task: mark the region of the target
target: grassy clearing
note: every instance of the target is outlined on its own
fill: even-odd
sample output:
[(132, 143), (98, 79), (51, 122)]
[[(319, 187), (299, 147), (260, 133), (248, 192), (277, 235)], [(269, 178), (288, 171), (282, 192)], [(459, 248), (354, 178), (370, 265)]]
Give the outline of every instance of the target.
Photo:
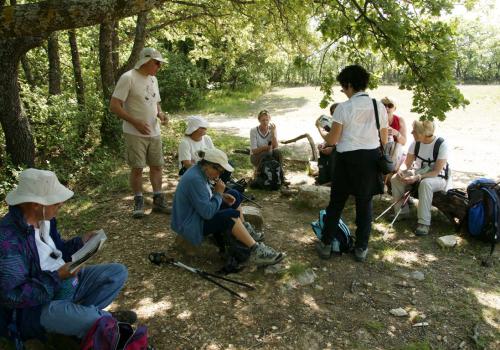
[(265, 87), (256, 86), (242, 90), (235, 91), (231, 90), (223, 90), (213, 91), (209, 93), (204, 104), (200, 109), (200, 112), (211, 113), (222, 113), (235, 116), (248, 115), (252, 110), (253, 103), (268, 89)]

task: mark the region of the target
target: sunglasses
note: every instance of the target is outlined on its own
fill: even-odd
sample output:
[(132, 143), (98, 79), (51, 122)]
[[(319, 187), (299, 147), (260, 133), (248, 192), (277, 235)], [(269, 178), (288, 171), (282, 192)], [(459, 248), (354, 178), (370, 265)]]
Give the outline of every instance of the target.
[(389, 108), (394, 108), (394, 104), (392, 103), (388, 103), (383, 105), (386, 107)]

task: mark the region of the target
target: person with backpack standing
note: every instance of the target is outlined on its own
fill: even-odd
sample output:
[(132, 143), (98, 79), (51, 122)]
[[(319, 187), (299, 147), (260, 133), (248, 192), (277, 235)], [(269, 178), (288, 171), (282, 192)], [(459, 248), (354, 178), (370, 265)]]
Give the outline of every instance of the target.
[[(382, 103), (372, 100), (365, 91), (368, 86), (370, 75), (364, 68), (358, 65), (351, 65), (344, 68), (337, 77), (343, 92), (350, 100), (337, 105), (333, 115), (333, 122), (330, 132), (323, 137), (327, 144), (336, 145), (336, 162), (332, 177), (330, 201), (326, 211), (326, 216), (321, 240), (317, 242), (316, 249), (320, 258), (327, 259), (332, 255), (332, 249), (331, 244), (339, 233), (338, 224), (347, 199), (351, 195), (355, 196), (356, 206), (356, 236), (354, 249), (355, 259), (361, 262), (366, 260), (372, 220), (372, 196), (383, 193), (383, 179), (378, 167), (378, 160), (380, 156), (379, 146), (381, 142), (384, 146), (387, 141), (387, 130), (388, 124), (386, 111)], [(376, 113), (379, 117), (380, 129), (377, 128)]]
[(396, 203), (394, 207), (395, 213), (399, 213), (399, 219), (403, 219), (409, 217), (409, 209), (407, 200), (401, 200), (404, 195), (414, 186), (418, 186), (418, 205), (417, 210), (418, 222), (415, 235), (419, 236), (423, 236), (429, 233), (431, 221), (431, 211), (433, 196), (434, 192), (443, 191), (447, 189), (450, 185), (451, 176), (448, 163), (449, 153), (449, 148), (447, 143), (444, 139), (434, 136), (435, 126), (432, 121), (424, 120), (426, 121), (414, 121), (412, 132), (415, 141), (410, 145), (406, 159), (400, 170), (391, 178), (392, 192), (393, 199)]

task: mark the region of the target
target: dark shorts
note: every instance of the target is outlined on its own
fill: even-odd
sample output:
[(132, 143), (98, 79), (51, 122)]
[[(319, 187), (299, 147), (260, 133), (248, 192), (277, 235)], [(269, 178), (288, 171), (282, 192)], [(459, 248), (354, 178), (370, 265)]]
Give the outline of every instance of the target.
[(234, 204), (231, 206), (229, 206), (223, 202), (218, 212), (210, 219), (204, 221), (203, 228), (203, 232), (204, 236), (218, 233), (226, 231), (231, 231), (235, 223), (233, 218), (239, 218), (240, 213), (237, 209), (240, 205), (242, 200), (242, 196), (238, 191), (234, 190), (229, 190), (224, 193), (232, 195), (236, 199)]

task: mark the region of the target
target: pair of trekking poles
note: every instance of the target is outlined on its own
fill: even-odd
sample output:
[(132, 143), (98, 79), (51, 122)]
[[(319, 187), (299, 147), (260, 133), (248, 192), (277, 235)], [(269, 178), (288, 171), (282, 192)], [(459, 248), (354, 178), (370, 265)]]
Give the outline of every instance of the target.
[(255, 290), (255, 287), (249, 284), (218, 275), (207, 272), (187, 265), (181, 262), (177, 261), (170, 257), (167, 257), (165, 253), (159, 252), (155, 253), (150, 253), (149, 258), (150, 262), (156, 265), (167, 264), (178, 267), (182, 268), (189, 271), (214, 284), (220, 288), (226, 291), (240, 300), (246, 301), (246, 299), (236, 292), (230, 288), (226, 286), (215, 280), (217, 279), (238, 285), (246, 288), (250, 290)]
[(399, 216), (403, 208), (408, 202), (410, 198), (411, 192), (411, 190), (407, 190), (399, 199), (393, 203), (377, 217), (376, 217), (374, 221), (376, 221), (383, 216), (392, 208), (399, 203), (401, 203), (401, 205), (399, 209), (396, 213), (394, 217), (386, 231), (385, 231), (383, 236), (385, 237)]

